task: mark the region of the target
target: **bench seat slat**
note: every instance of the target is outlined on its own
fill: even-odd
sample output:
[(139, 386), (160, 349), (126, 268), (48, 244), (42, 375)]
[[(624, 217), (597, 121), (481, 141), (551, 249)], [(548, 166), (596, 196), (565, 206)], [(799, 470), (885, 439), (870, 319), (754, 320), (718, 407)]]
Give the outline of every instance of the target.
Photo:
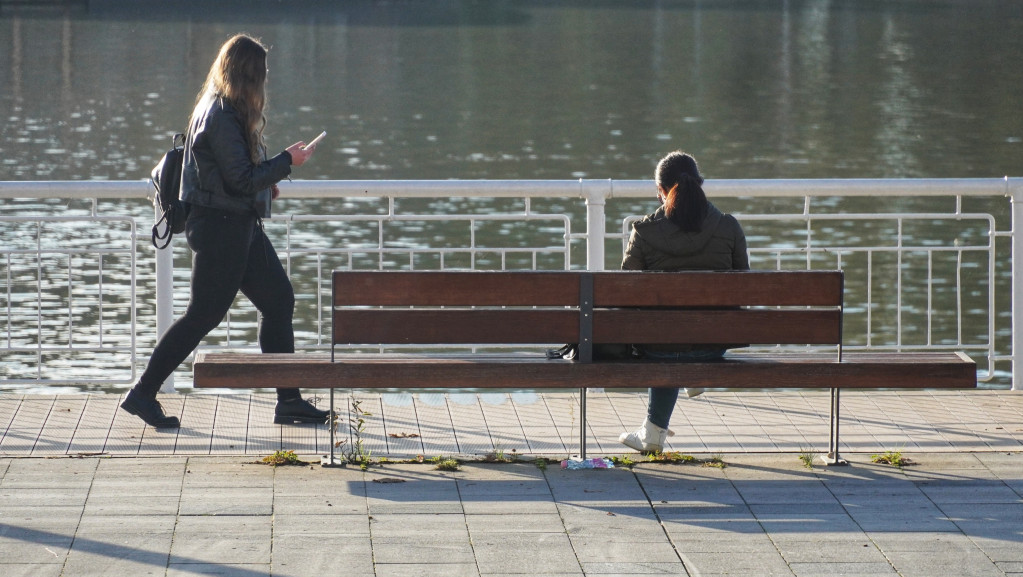
[[(560, 360), (550, 361), (538, 354), (500, 355), (339, 354), (333, 364), (328, 355), (293, 354), (199, 353), (194, 366), (196, 386), (211, 388), (254, 388), (258, 387), (390, 389), (407, 388), (505, 388), (509, 389), (576, 388), (586, 380), (607, 388), (639, 388), (673, 386), (740, 389), (785, 388), (975, 388), (976, 384), (976, 363), (959, 353), (847, 353), (840, 364), (834, 354), (790, 353), (780, 354), (729, 354), (724, 361), (707, 363), (685, 363), (637, 361), (584, 363)], [(643, 379), (637, 379), (636, 368), (642, 364)]]
[(651, 343), (676, 344), (727, 343), (838, 345), (841, 341), (841, 311), (837, 309), (752, 309), (730, 310), (687, 310), (599, 309), (594, 311), (593, 340), (597, 343), (621, 342), (638, 344)]

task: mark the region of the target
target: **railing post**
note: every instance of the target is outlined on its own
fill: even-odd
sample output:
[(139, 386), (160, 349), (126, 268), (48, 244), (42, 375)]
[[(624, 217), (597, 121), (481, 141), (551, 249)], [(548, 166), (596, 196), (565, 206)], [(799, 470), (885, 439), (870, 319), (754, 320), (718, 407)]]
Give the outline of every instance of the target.
[[(605, 210), (606, 200), (612, 193), (612, 181), (585, 181), (580, 178), (580, 185), (586, 200), (587, 214), (586, 226), (587, 234), (587, 271), (604, 271), (605, 249), (604, 245), (605, 239)], [(604, 186), (596, 186), (597, 182)]]
[(1006, 178), (1007, 193), (1010, 197), (1012, 206), (1012, 254), (1011, 258), (1012, 294), (1012, 390), (1023, 390), (1023, 329), (1023, 283), (1023, 232), (1023, 183), (1018, 179), (1010, 179)]
[[(586, 225), (587, 235), (587, 271), (604, 271), (605, 207), (607, 198), (611, 196), (612, 188), (612, 181), (591, 181), (594, 185), (599, 182), (607, 186), (588, 186), (586, 181), (580, 179), (581, 192), (585, 196), (587, 209)], [(588, 424), (586, 420), (587, 398), (587, 389), (583, 386), (579, 389), (580, 401), (580, 459), (586, 460), (586, 436)], [(592, 310), (592, 278), (587, 275), (583, 282), (583, 293), (588, 295), (581, 298), (581, 307), (585, 308), (588, 299), (588, 305)], [(592, 355), (583, 355), (584, 343), (579, 343), (580, 362), (592, 362)], [(592, 317), (587, 321), (592, 323)], [(595, 392), (602, 389), (594, 389)]]
[[(157, 340), (163, 336), (173, 322), (173, 251), (172, 244), (168, 244), (164, 249), (157, 249), (155, 261), (156, 273), (156, 326)], [(160, 392), (167, 393), (175, 392), (173, 372), (161, 385)], [(156, 222), (159, 222), (162, 212), (160, 204), (155, 202)]]

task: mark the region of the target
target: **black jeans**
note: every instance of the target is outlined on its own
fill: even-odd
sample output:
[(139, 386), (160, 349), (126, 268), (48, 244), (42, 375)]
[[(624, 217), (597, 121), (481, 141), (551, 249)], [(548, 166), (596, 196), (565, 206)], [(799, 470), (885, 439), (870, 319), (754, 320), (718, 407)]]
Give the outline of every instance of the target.
[[(255, 215), (244, 215), (193, 205), (186, 224), (186, 238), (194, 254), (190, 286), (190, 299), (183, 316), (172, 325), (158, 343), (136, 388), (138, 392), (154, 397), (163, 382), (198, 345), (202, 339), (224, 319), (239, 290), (253, 303), (262, 316), (258, 337), (260, 347), (263, 353), (294, 353), (293, 315), (295, 301), (293, 288), (280, 260)], [(296, 389), (278, 389), (278, 400), (300, 397)]]

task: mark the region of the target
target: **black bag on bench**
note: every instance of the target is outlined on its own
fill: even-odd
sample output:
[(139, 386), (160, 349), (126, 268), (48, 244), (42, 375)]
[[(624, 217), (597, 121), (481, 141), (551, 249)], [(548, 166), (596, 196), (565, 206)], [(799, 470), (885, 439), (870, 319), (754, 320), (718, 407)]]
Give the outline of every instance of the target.
[[(642, 351), (633, 345), (621, 344), (598, 344), (593, 346), (593, 360), (621, 360), (638, 359), (643, 358)], [(561, 359), (570, 360), (578, 360), (578, 344), (567, 344), (557, 349), (548, 349), (546, 352), (546, 357), (551, 360)]]

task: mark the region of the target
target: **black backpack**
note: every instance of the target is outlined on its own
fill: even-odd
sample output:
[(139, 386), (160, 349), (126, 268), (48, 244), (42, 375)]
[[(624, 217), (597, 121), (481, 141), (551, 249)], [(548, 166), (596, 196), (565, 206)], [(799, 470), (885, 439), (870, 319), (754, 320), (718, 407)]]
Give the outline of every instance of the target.
[[(173, 234), (179, 233), (184, 230), (188, 212), (188, 205), (181, 202), (179, 195), (184, 154), (185, 134), (178, 133), (172, 137), (172, 147), (163, 157), (151, 172), (151, 180), (156, 190), (156, 200), (161, 206), (163, 215), (152, 227), (152, 241), (154, 246), (159, 249), (163, 249), (170, 244)], [(163, 233), (159, 232), (163, 226)]]

